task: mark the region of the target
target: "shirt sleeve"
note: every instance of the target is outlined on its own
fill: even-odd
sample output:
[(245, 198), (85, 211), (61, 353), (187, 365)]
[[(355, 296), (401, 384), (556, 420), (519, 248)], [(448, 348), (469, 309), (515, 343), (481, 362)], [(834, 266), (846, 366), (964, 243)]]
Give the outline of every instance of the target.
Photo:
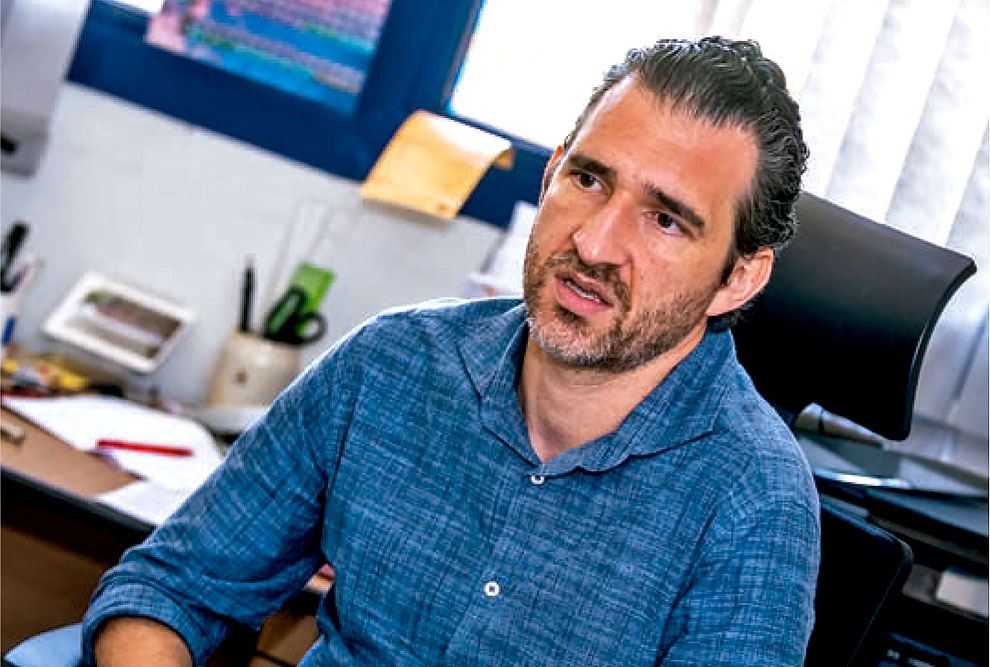
[(95, 631), (112, 616), (131, 615), (150, 617), (165, 623), (181, 635), (198, 665), (204, 661), (224, 637), (230, 620), (256, 627), (302, 587), (323, 563), (319, 542), (323, 504), (346, 427), (349, 384), (344, 372), (346, 340), (312, 365), (273, 404), (267, 413), (244, 433), (221, 466), (168, 521), (155, 530), (145, 542), (127, 551), (119, 564), (101, 579), (83, 623), (83, 659), (90, 665)]
[(817, 508), (795, 499), (763, 499), (731, 508), (713, 521), (708, 531), (688, 589), (676, 606), (667, 626), (664, 644), (669, 647), (657, 664), (666, 665), (798, 666), (803, 664), (805, 651), (814, 621), (814, 602), (819, 560), (819, 519)]

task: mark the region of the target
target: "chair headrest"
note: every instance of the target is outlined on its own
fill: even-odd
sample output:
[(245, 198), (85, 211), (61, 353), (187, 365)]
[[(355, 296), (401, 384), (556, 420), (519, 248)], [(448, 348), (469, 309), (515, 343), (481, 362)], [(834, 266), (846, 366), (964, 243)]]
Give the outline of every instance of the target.
[(771, 281), (734, 329), (739, 358), (763, 396), (786, 415), (793, 416), (813, 402), (880, 435), (897, 440), (908, 437), (921, 362), (936, 321), (955, 290), (977, 270), (972, 259), (869, 220), (805, 192), (797, 202), (798, 234), (777, 260)]

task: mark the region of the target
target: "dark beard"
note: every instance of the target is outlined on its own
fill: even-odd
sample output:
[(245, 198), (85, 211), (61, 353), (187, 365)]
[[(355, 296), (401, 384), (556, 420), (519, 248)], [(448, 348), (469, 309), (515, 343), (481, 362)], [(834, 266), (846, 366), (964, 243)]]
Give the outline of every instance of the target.
[[(531, 337), (550, 357), (571, 367), (617, 374), (634, 369), (672, 350), (706, 317), (706, 311), (718, 289), (717, 284), (693, 291), (674, 295), (669, 300), (629, 320), (631, 301), (628, 287), (618, 277), (618, 267), (610, 264), (589, 265), (582, 261), (574, 249), (554, 254), (538, 267), (539, 251), (531, 236), (527, 249), (524, 266), (524, 293)], [(587, 320), (555, 304), (551, 314), (540, 303), (541, 295), (553, 270), (563, 265), (580, 274), (607, 286), (614, 297), (615, 316), (611, 327), (605, 332), (592, 337)], [(586, 343), (574, 345), (582, 335), (588, 338)], [(562, 333), (555, 323), (562, 323), (566, 331)]]

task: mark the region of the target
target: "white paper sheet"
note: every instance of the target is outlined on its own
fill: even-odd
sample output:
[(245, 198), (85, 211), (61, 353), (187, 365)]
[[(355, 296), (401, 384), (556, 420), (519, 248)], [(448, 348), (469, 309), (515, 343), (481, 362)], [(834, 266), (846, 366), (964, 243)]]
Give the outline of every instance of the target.
[(163, 523), (186, 499), (192, 493), (192, 489), (171, 489), (149, 481), (137, 481), (115, 490), (96, 496), (98, 501), (123, 513), (155, 525)]
[(144, 452), (100, 449), (122, 467), (163, 487), (175, 490), (190, 490), (202, 483), (221, 461), (214, 439), (204, 427), (193, 420), (161, 412), (119, 398), (96, 396), (33, 398), (3, 397), (3, 404), (79, 450), (95, 451), (99, 439), (112, 439), (138, 443), (185, 447), (193, 450), (193, 455), (180, 457)]

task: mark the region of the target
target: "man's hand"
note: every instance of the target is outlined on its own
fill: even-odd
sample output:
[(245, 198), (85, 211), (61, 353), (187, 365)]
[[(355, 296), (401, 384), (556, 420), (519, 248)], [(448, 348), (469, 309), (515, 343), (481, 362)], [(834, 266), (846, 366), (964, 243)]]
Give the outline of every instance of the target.
[(148, 618), (123, 616), (110, 619), (100, 629), (97, 635), (94, 648), (95, 661), (98, 667), (108, 667), (140, 665), (153, 665), (191, 667), (192, 659), (184, 640), (169, 627)]

